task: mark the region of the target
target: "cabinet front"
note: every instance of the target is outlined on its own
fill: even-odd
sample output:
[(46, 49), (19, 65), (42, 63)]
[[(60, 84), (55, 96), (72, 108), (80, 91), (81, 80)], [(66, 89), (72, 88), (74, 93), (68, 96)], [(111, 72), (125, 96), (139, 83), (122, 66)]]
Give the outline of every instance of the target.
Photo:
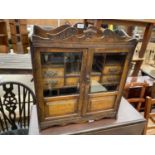
[(114, 53), (96, 52), (87, 50), (67, 49), (51, 49), (49, 50), (45, 50), (40, 52), (41, 69), (41, 75), (43, 92), (44, 104), (44, 114), (45, 118), (53, 119), (74, 116), (90, 115), (93, 113), (103, 113), (103, 111), (110, 110), (114, 109), (116, 103), (116, 99), (118, 95), (119, 88), (122, 75), (127, 52)]
[(127, 52), (113, 53), (111, 52), (107, 53), (103, 51), (104, 52), (97, 53), (99, 52), (93, 52), (92, 50), (92, 57), (89, 58), (90, 64), (87, 64), (88, 68), (87, 75), (87, 83), (86, 96), (85, 100), (87, 101), (84, 113), (90, 115), (88, 114), (95, 113), (93, 114), (101, 113), (105, 114), (102, 112), (108, 110), (113, 110), (115, 106), (120, 84), (123, 71), (124, 67), (125, 60), (126, 58)]
[(49, 31), (34, 25), (34, 33), (32, 37), (31, 48), (32, 61), (33, 65), (33, 70), (35, 85), (35, 89), (37, 101), (37, 106), (41, 128), (42, 129), (50, 126), (81, 122), (85, 122), (89, 120), (96, 120), (107, 117), (115, 117), (117, 113), (119, 105), (126, 79), (132, 55), (137, 43), (137, 40), (128, 36), (124, 31), (118, 30), (112, 31), (108, 29), (104, 30), (97, 27), (84, 27), (84, 29), (75, 26), (63, 25)]
[(83, 81), (82, 70), (84, 63), (84, 58), (83, 60), (84, 54), (85, 53), (83, 50), (65, 49), (55, 49), (57, 50), (51, 49), (53, 50), (42, 51), (40, 52), (41, 60), (41, 69), (43, 94), (45, 106), (45, 118), (58, 118), (67, 117), (73, 115), (80, 115), (81, 110), (80, 109), (82, 103), (81, 102), (82, 100), (80, 94), (82, 90), (82, 85)]

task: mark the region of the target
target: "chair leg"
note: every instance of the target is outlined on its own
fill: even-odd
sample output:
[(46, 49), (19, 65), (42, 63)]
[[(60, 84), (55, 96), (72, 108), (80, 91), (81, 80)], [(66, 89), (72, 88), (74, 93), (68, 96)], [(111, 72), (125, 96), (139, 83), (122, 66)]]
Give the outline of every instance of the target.
[(142, 104), (143, 103), (139, 102), (136, 109), (139, 111), (141, 110), (141, 106)]

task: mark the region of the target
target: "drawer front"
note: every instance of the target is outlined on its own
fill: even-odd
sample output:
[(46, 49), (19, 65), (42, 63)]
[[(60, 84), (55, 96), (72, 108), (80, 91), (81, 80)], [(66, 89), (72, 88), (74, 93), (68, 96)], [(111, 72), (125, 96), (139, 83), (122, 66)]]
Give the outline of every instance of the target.
[(47, 78), (49, 79), (44, 79), (43, 81), (44, 85), (44, 89), (58, 88), (60, 88), (64, 86), (64, 79), (62, 78)]
[(107, 76), (103, 76), (102, 81), (103, 84), (112, 84), (119, 83), (120, 79), (120, 76), (118, 75), (105, 75)]
[(91, 81), (95, 81), (99, 82), (100, 78), (100, 76), (91, 76)]
[(119, 65), (114, 66), (110, 65), (112, 66), (105, 66), (103, 70), (103, 74), (120, 74), (122, 71), (122, 67)]
[(43, 68), (42, 70), (43, 78), (49, 78), (59, 76), (64, 76), (64, 68)]
[(46, 103), (46, 109), (48, 116), (46, 117), (54, 116), (52, 117), (56, 116), (60, 116), (64, 115), (73, 114), (77, 111), (77, 99), (64, 99), (66, 100), (61, 100), (53, 101)]
[(115, 103), (116, 95), (111, 95), (113, 96), (106, 96), (102, 97), (90, 98), (89, 101), (89, 107), (88, 110), (93, 112), (94, 111), (99, 111), (111, 109), (113, 108)]
[(70, 78), (66, 78), (66, 85), (69, 86), (77, 86), (77, 85), (79, 82), (79, 77), (68, 77)]

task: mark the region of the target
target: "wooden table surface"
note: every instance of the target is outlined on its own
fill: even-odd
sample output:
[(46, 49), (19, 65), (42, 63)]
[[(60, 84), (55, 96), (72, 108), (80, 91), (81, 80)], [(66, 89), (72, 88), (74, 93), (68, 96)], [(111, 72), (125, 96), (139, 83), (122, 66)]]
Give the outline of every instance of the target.
[[(53, 127), (46, 129), (40, 132), (41, 135), (73, 135), (77, 134), (92, 135), (98, 134), (97, 135), (101, 134), (102, 135), (126, 135), (124, 134), (130, 135), (134, 134), (137, 135), (142, 134), (144, 128), (145, 122), (145, 120), (143, 116), (138, 112), (123, 98), (122, 98), (119, 110), (117, 119), (104, 119), (97, 121), (92, 122), (90, 123), (70, 124), (71, 125)], [(31, 117), (29, 133), (31, 135), (38, 134), (39, 132), (37, 120), (37, 117), (36, 106), (33, 106)], [(35, 120), (34, 122), (31, 120)]]
[(154, 67), (150, 65), (144, 64), (146, 65), (142, 65), (141, 67), (141, 71), (147, 75), (155, 79), (155, 67)]
[(3, 74), (25, 74), (29, 73), (27, 74), (32, 74), (32, 70), (31, 55), (29, 54), (0, 54), (0, 73)]
[(153, 82), (155, 81), (154, 79), (148, 76), (139, 76), (137, 77), (128, 77), (126, 81), (126, 85), (128, 83), (134, 82), (138, 82), (142, 83), (147, 82), (150, 88), (151, 87), (153, 86)]

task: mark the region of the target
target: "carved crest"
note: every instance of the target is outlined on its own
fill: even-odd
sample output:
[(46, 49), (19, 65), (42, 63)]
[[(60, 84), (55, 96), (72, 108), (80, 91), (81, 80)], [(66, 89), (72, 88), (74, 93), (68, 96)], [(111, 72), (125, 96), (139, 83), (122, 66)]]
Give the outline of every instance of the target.
[(39, 26), (34, 26), (34, 30), (33, 39), (36, 40), (43, 40), (60, 41), (110, 41), (108, 42), (115, 41), (128, 41), (133, 38), (128, 36), (126, 32), (122, 30), (116, 30), (114, 31), (107, 29), (102, 30), (98, 28), (94, 27), (89, 27), (85, 29), (84, 28), (81, 33), (81, 29), (79, 30), (78, 28), (67, 25), (63, 25), (55, 29), (53, 29), (49, 31), (43, 29), (38, 27)]
[(77, 36), (75, 35), (79, 32), (78, 31), (76, 28), (72, 27), (68, 27), (62, 31), (58, 32), (59, 33), (53, 34), (47, 33), (49, 39), (54, 40), (65, 40), (73, 36)]

